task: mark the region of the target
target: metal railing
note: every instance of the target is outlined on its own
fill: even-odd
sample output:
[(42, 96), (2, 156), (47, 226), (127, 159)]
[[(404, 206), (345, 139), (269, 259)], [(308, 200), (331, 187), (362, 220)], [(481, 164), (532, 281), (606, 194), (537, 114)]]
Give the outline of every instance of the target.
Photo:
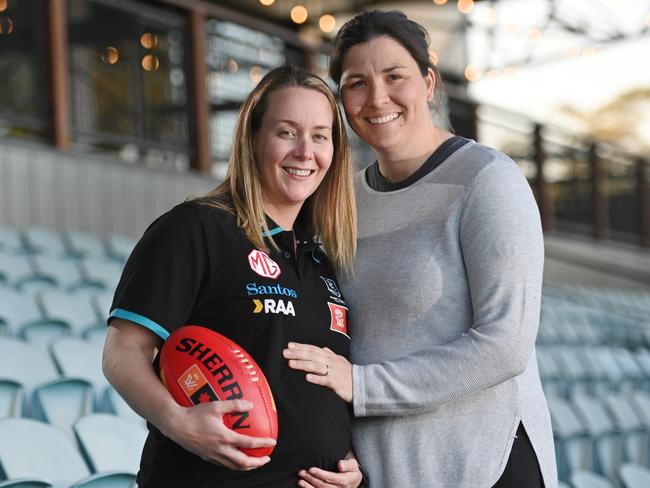
[(487, 106), (476, 106), (478, 139), (504, 151), (520, 164), (534, 191), (541, 213), (544, 230), (548, 232), (558, 231), (592, 237), (598, 240), (609, 240), (637, 245), (650, 248), (650, 156), (634, 154), (621, 147), (589, 139), (548, 124), (539, 124), (524, 116), (501, 109)]

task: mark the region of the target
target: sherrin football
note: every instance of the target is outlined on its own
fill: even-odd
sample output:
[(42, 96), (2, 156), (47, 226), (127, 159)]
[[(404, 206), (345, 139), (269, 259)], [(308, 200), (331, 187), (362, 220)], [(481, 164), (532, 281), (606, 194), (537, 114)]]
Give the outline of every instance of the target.
[[(160, 361), (161, 380), (172, 396), (179, 404), (187, 407), (212, 401), (236, 400), (241, 399), (251, 402), (255, 406), (247, 412), (235, 412), (224, 415), (223, 422), (229, 428), (238, 433), (256, 437), (269, 437), (277, 440), (278, 430), (277, 411), (269, 385), (261, 369), (251, 356), (241, 347), (225, 336), (202, 326), (186, 325), (175, 330), (166, 340), (161, 350)], [(268, 455), (273, 451), (273, 447), (252, 449), (240, 449), (247, 454), (258, 457)]]

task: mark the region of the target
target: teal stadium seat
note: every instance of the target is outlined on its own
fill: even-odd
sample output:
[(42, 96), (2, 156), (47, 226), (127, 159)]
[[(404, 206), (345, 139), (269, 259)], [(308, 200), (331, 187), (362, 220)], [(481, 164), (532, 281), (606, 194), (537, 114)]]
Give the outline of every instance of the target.
[(92, 412), (94, 407), (94, 390), (92, 384), (83, 379), (71, 378), (61, 378), (36, 387), (31, 398), (30, 410), (30, 417), (43, 421), (72, 436), (74, 423), (80, 418)]
[(92, 286), (100, 290), (105, 290), (110, 292), (114, 292), (120, 279), (123, 269), (123, 265), (117, 261), (105, 259), (101, 260), (90, 258), (85, 258), (80, 260), (80, 264), (84, 281), (88, 286)]
[(643, 421), (637, 414), (630, 398), (626, 395), (613, 393), (610, 393), (603, 396), (603, 402), (622, 437), (623, 447), (623, 462), (644, 463), (648, 460), (648, 436)]
[[(20, 255), (11, 253), (7, 253), (0, 251), (0, 285), (16, 288), (20, 288), (31, 280), (36, 280), (28, 255)], [(51, 283), (46, 286), (52, 287)]]
[(650, 487), (650, 471), (647, 467), (632, 463), (628, 463), (621, 467), (621, 478), (624, 488), (646, 488)]
[(49, 346), (52, 356), (60, 372), (66, 377), (83, 379), (92, 385), (95, 393), (94, 404), (98, 409), (101, 405), (102, 399), (99, 397), (109, 384), (104, 375), (102, 369), (102, 361), (103, 343), (98, 341), (94, 342), (90, 342), (76, 337), (66, 337), (55, 341)]
[(93, 472), (119, 471), (137, 474), (141, 455), (148, 432), (144, 426), (126, 420), (114, 415), (97, 413), (86, 416), (78, 420), (74, 426), (74, 430), (82, 452)]
[(558, 360), (567, 390), (568, 395), (578, 392), (589, 392), (591, 388), (591, 372), (582, 357), (580, 348), (569, 346), (559, 346), (555, 348), (554, 353)]
[(10, 288), (5, 288), (0, 286), (0, 332), (9, 335), (18, 335), (18, 332), (24, 327), (42, 321), (43, 317), (33, 296), (28, 293), (23, 293)]
[(112, 259), (125, 263), (136, 244), (135, 240), (125, 236), (113, 234), (107, 237), (106, 240), (107, 254)]
[(574, 488), (615, 488), (614, 486), (608, 479), (591, 472), (585, 471), (580, 471), (572, 474), (571, 479), (571, 483)]
[(82, 456), (71, 439), (54, 427), (35, 420), (13, 418), (0, 420), (0, 466), (5, 476), (10, 480), (25, 478), (41, 480), (51, 484), (55, 488), (131, 488), (136, 478), (130, 473), (104, 473), (92, 475)]
[(45, 280), (50, 280), (56, 287), (71, 291), (82, 286), (82, 277), (78, 266), (75, 260), (47, 255), (33, 255), (32, 260), (34, 274), (37, 278)]
[(11, 254), (17, 254), (23, 251), (22, 244), (18, 232), (15, 230), (2, 225), (0, 225), (0, 252)]
[(22, 235), (24, 242), (24, 246), (31, 254), (46, 254), (60, 256), (64, 256), (67, 254), (66, 247), (61, 235), (54, 230), (42, 227), (33, 226), (27, 228), (22, 231)]
[(538, 346), (536, 350), (539, 370), (543, 388), (546, 395), (566, 396), (566, 386), (562, 377), (562, 373), (556, 357), (553, 355), (553, 346)]
[(594, 471), (605, 476), (612, 481), (617, 479), (619, 469), (623, 460), (623, 454), (622, 439), (620, 433), (601, 402), (595, 397), (585, 394), (575, 394), (572, 399), (575, 410), (589, 434), (593, 444), (592, 450)]
[(20, 416), (22, 412), (23, 397), (24, 389), (20, 383), (14, 380), (8, 379), (3, 379), (0, 372), (0, 418)]
[(102, 410), (110, 413), (133, 423), (145, 426), (147, 422), (134, 411), (112, 386), (110, 386), (105, 389), (103, 393)]
[(60, 291), (50, 291), (40, 294), (40, 303), (42, 307), (44, 317), (52, 321), (61, 322), (67, 324), (70, 328), (73, 335), (81, 336), (87, 330), (101, 325), (91, 301), (90, 297), (84, 294), (67, 293)]
[(23, 478), (4, 482), (0, 482), (0, 488), (52, 488), (52, 485), (49, 483), (37, 480), (32, 480)]
[(568, 401), (557, 396), (549, 395), (547, 399), (551, 417), (555, 442), (558, 473), (560, 479), (568, 481), (572, 472), (588, 469), (591, 469), (593, 464), (592, 443), (584, 426)]
[(103, 259), (107, 257), (106, 250), (101, 239), (90, 233), (82, 231), (66, 231), (63, 237), (69, 254), (70, 254), (78, 258), (87, 257), (98, 259)]

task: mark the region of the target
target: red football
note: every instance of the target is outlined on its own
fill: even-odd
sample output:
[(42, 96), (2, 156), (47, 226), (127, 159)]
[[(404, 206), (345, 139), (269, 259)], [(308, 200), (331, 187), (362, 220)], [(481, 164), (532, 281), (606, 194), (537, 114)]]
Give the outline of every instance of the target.
[[(269, 385), (260, 367), (244, 349), (226, 337), (212, 330), (200, 326), (186, 325), (174, 331), (166, 340), (161, 350), (160, 361), (161, 380), (178, 404), (188, 407), (210, 401), (243, 399), (251, 402), (254, 406), (250, 411), (227, 414), (223, 417), (224, 424), (235, 432), (256, 437), (269, 437), (277, 440), (278, 430), (277, 411)], [(258, 457), (268, 455), (273, 451), (273, 447), (241, 450), (247, 454)]]

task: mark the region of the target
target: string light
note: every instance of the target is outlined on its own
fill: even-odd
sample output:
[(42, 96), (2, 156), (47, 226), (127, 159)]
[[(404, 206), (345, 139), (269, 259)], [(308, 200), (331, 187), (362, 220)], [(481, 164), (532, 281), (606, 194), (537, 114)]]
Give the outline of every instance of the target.
[(151, 49), (158, 45), (158, 39), (156, 35), (152, 33), (145, 33), (141, 36), (140, 41), (141, 45), (146, 49)]
[(520, 26), (516, 24), (508, 24), (505, 28), (508, 33), (512, 34), (516, 34), (519, 32), (520, 28)]
[(155, 56), (150, 54), (146, 54), (142, 59), (141, 66), (147, 71), (155, 71), (159, 69), (160, 63), (159, 59)]
[(495, 78), (499, 77), (500, 73), (497, 69), (493, 68), (489, 70), (488, 70), (486, 74), (486, 77), (491, 78)]
[(541, 39), (542, 35), (541, 30), (537, 28), (533, 28), (529, 31), (528, 36), (529, 40), (535, 42)]
[(307, 20), (308, 16), (308, 11), (304, 6), (300, 5), (296, 5), (291, 9), (290, 16), (293, 22), (297, 24), (302, 24)]
[(487, 17), (487, 21), (488, 25), (492, 25), (496, 24), (497, 20), (497, 12), (496, 8), (492, 7), (487, 7), (486, 9)]
[(578, 57), (580, 53), (580, 49), (576, 47), (572, 47), (565, 50), (565, 56), (570, 59), (574, 59)]
[(324, 32), (330, 32), (334, 30), (336, 26), (336, 20), (333, 15), (328, 14), (324, 14), (326, 15), (321, 16), (319, 20), (319, 25), (320, 29)]
[(112, 46), (108, 46), (102, 54), (101, 57), (102, 62), (113, 65), (119, 60), (119, 54), (118, 49)]
[(471, 82), (478, 81), (481, 77), (481, 70), (478, 66), (471, 64), (465, 68), (464, 74), (466, 79)]
[(457, 7), (460, 12), (464, 14), (468, 14), (469, 13), (473, 10), (474, 6), (474, 0), (458, 0)]
[(256, 84), (262, 79), (263, 75), (263, 71), (261, 67), (262, 66), (254, 65), (256, 66), (252, 66), (249, 72), (249, 75), (252, 81)]
[(275, 2), (275, 0), (259, 0), (260, 4), (262, 4), (264, 6), (269, 6), (274, 4)]
[(4, 12), (8, 8), (8, 4), (7, 0), (0, 0), (0, 12)]
[(434, 3), (439, 6), (441, 6), (447, 3), (447, 0), (433, 0), (433, 4)]
[(239, 68), (238, 63), (232, 58), (227, 61), (227, 67), (231, 74), (236, 74)]

